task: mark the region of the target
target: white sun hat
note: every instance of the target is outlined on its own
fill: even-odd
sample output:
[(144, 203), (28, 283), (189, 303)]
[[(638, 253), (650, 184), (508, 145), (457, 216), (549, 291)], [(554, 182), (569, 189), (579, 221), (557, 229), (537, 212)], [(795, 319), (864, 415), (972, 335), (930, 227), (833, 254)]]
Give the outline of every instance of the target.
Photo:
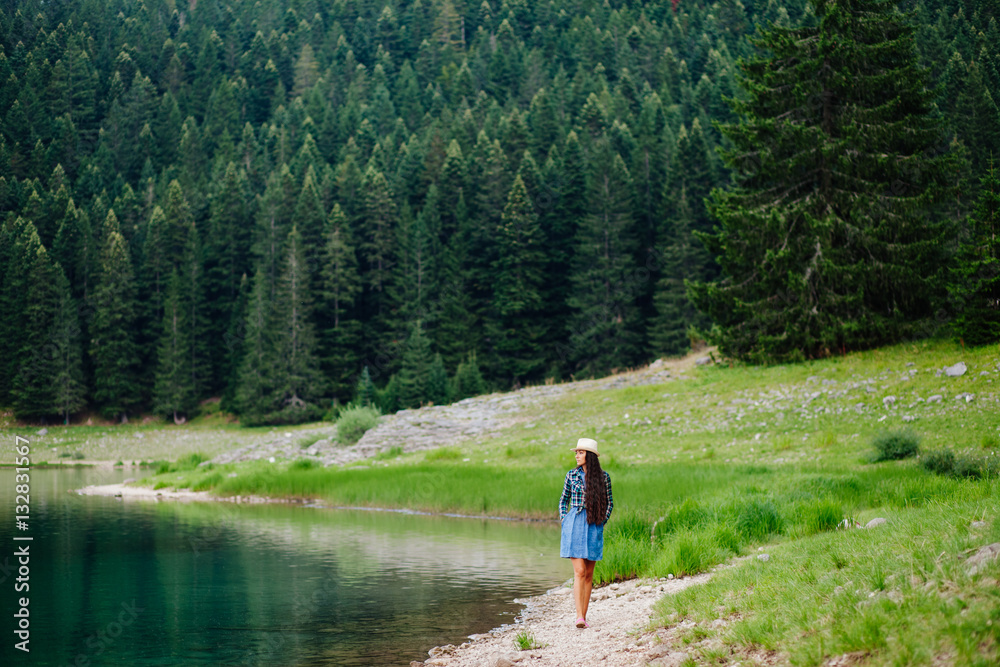
[(580, 438), (577, 443), (577, 444), (573, 449), (574, 451), (581, 450), (592, 452), (599, 457), (598, 444), (595, 440), (588, 438)]

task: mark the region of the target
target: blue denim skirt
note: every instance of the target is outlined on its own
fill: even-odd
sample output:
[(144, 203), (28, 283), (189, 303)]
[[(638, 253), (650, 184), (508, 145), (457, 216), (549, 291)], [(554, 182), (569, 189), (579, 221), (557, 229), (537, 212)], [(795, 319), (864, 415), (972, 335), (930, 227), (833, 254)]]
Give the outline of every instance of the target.
[(571, 508), (568, 514), (562, 519), (560, 557), (565, 558), (581, 558), (594, 561), (603, 560), (603, 525), (589, 524), (586, 519), (586, 511), (582, 508)]

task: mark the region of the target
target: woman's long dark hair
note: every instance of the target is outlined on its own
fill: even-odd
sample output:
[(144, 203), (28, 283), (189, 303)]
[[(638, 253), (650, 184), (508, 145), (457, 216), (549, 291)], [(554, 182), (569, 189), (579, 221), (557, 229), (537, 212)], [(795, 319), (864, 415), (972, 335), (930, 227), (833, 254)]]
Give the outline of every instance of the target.
[(599, 461), (599, 456), (587, 450), (585, 459), (586, 469), (584, 504), (588, 523), (600, 525), (604, 523), (608, 505), (607, 498), (606, 478)]

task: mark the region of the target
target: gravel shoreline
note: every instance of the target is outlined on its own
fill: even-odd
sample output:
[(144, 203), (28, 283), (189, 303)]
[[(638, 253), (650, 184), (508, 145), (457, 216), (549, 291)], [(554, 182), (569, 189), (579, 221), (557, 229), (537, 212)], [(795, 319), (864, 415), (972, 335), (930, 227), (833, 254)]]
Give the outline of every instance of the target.
[[(526, 607), (515, 623), (499, 627), (488, 633), (470, 636), (470, 641), (459, 646), (448, 645), (431, 649), (425, 662), (411, 662), (411, 667), (511, 667), (515, 665), (530, 665), (534, 667), (573, 667), (598, 663), (614, 667), (631, 667), (639, 665), (679, 665), (689, 657), (672, 641), (678, 629), (651, 628), (650, 617), (654, 603), (662, 597), (708, 581), (711, 573), (669, 580), (636, 579), (594, 589), (588, 615), (589, 629), (575, 628), (575, 609), (570, 586), (561, 586), (535, 597), (514, 600)], [(538, 648), (520, 651), (515, 644), (516, 635), (523, 632), (531, 633)]]

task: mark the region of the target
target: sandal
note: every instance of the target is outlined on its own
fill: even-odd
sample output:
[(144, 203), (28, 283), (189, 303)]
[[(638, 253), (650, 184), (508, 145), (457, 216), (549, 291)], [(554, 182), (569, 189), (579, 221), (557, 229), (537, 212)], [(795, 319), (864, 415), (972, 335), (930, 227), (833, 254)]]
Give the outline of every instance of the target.
[(579, 628), (588, 628), (590, 627), (586, 620), (583, 618), (578, 618), (576, 622), (576, 627)]

